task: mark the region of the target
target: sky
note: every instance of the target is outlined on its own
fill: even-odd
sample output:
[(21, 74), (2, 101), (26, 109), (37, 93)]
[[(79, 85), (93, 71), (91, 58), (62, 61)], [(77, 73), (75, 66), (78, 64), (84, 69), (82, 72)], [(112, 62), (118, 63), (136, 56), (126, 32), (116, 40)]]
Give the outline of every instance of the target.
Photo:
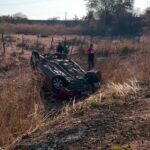
[[(87, 9), (86, 11), (85, 0), (0, 0), (0, 15), (11, 15), (16, 13), (21, 12), (26, 15), (30, 19), (47, 19), (55, 17), (59, 17), (61, 19), (65, 19), (65, 14), (67, 14), (67, 19), (71, 19), (74, 18), (75, 15), (81, 18), (86, 15)], [(135, 9), (142, 12), (147, 6), (147, 5), (150, 6), (150, 0), (135, 0)]]

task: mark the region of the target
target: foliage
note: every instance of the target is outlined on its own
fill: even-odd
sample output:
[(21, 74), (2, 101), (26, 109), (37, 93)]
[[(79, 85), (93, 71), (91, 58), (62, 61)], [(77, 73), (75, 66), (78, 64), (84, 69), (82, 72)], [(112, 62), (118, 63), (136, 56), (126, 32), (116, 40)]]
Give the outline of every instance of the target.
[(101, 23), (101, 28), (103, 28), (102, 32), (106, 35), (106, 34), (121, 35), (131, 35), (139, 33), (137, 32), (139, 28), (137, 21), (134, 15), (133, 14), (133, 8), (134, 0), (84, 0), (87, 1), (87, 7), (89, 11), (93, 11), (99, 19)]
[(114, 150), (133, 150), (129, 147), (130, 148), (126, 147), (128, 148), (124, 147), (123, 147), (116, 145), (115, 147), (114, 145)]
[(135, 50), (128, 47), (129, 46), (125, 46), (121, 49), (120, 54), (121, 56), (125, 56), (133, 53)]

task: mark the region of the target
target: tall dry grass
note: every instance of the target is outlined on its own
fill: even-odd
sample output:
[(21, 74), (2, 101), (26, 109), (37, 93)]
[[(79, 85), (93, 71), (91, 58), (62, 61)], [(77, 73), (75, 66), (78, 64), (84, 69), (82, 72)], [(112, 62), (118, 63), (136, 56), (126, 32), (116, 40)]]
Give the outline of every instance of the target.
[(101, 69), (102, 73), (103, 82), (106, 83), (110, 81), (112, 81), (118, 83), (118, 82), (121, 83), (128, 80), (128, 79), (135, 78), (138, 80), (143, 81), (150, 80), (150, 60), (149, 58), (150, 54), (146, 54), (142, 55), (136, 55), (129, 58), (128, 57), (124, 59), (120, 59), (119, 57), (113, 57), (108, 60), (107, 60), (101, 64), (100, 71)]
[[(39, 133), (38, 132), (39, 137), (41, 135), (40, 133), (44, 134), (44, 135), (57, 132), (57, 131), (62, 129), (63, 128), (68, 128), (72, 126), (72, 122), (74, 124), (78, 124), (79, 121), (77, 117), (72, 117), (76, 114), (80, 116), (80, 113), (83, 114), (88, 111), (91, 110), (93, 111), (94, 108), (98, 108), (103, 105), (103, 104), (108, 103), (108, 106), (117, 101), (122, 101), (122, 98), (128, 95), (129, 94), (135, 94), (140, 88), (137, 81), (135, 80), (131, 80), (128, 82), (126, 82), (122, 84), (118, 84), (112, 83), (111, 84), (107, 86), (107, 90), (103, 91), (98, 91), (96, 94), (92, 95), (88, 98), (83, 101), (76, 101), (75, 99), (70, 103), (66, 103), (66, 105), (62, 108), (60, 114), (54, 117), (49, 117), (52, 115), (48, 114), (47, 115), (43, 121), (44, 122), (41, 122), (37, 128)], [(115, 97), (114, 95), (115, 92)]]
[(0, 147), (3, 146), (10, 144), (12, 142), (18, 137), (24, 134), (25, 133), (29, 132), (35, 128), (40, 121), (42, 117), (42, 108), (39, 89), (38, 84), (33, 80), (33, 76), (31, 72), (28, 72), (31, 70), (25, 70), (27, 69), (23, 68), (18, 70), (13, 70), (13, 72), (17, 72), (11, 76), (12, 70), (7, 72), (4, 76), (0, 77)]
[[(150, 37), (148, 36), (144, 36), (146, 37), (143, 37), (142, 41), (137, 41), (134, 39), (115, 41), (117, 43), (113, 43), (113, 41), (107, 40), (108, 41), (99, 42), (98, 45), (97, 50), (98, 56), (103, 58), (104, 55), (104, 60), (98, 63), (97, 69), (100, 69), (102, 72), (103, 82), (106, 83), (110, 81), (116, 82), (120, 82), (121, 83), (128, 80), (128, 79), (135, 78), (138, 80), (150, 80), (150, 58), (149, 60), (150, 54), (149, 49), (150, 45), (149, 41)], [(103, 43), (104, 44), (105, 43), (102, 42), (106, 42), (104, 47)]]
[[(38, 83), (34, 80), (35, 76), (30, 72), (29, 66), (18, 66), (18, 69), (9, 71), (5, 74), (0, 74), (0, 138), (0, 146), (4, 146), (11, 143), (23, 135), (27, 133), (31, 133), (37, 129), (42, 133), (49, 132), (53, 132), (55, 125), (61, 124), (60, 123), (64, 118), (68, 118), (65, 120), (71, 120), (71, 114), (78, 112), (85, 111), (94, 107), (99, 107), (103, 103), (108, 102), (112, 102), (117, 100), (121, 100), (123, 96), (130, 94), (135, 93), (139, 90), (138, 80), (150, 80), (150, 67), (149, 50), (150, 44), (147, 37), (145, 41), (141, 43), (137, 42), (136, 44), (126, 40), (125, 44), (121, 44), (115, 50), (111, 49), (112, 41), (109, 43), (108, 41), (108, 48), (106, 44), (106, 50), (109, 50), (110, 56), (103, 60), (99, 62), (96, 67), (101, 70), (104, 85), (103, 86), (103, 90), (83, 101), (78, 102), (77, 103), (75, 99), (71, 104), (66, 104), (59, 115), (52, 118), (50, 113), (43, 119), (43, 108), (41, 108), (42, 105)], [(131, 50), (134, 49), (134, 53), (128, 53), (124, 56), (120, 56), (119, 50), (125, 47)], [(101, 46), (97, 48), (100, 51), (104, 50)], [(79, 61), (82, 66), (84, 62)], [(110, 82), (109, 86), (105, 86)], [(130, 79), (137, 79), (135, 80), (129, 80)], [(67, 124), (67, 121), (64, 123)]]
[(82, 26), (78, 26), (68, 27), (62, 24), (51, 25), (33, 24), (17, 24), (13, 25), (15, 24), (2, 23), (4, 24), (0, 24), (0, 32), (7, 33), (23, 34), (28, 35), (37, 35), (39, 34), (47, 36), (50, 35), (62, 35), (73, 34), (77, 34), (81, 35), (83, 33), (84, 29)]

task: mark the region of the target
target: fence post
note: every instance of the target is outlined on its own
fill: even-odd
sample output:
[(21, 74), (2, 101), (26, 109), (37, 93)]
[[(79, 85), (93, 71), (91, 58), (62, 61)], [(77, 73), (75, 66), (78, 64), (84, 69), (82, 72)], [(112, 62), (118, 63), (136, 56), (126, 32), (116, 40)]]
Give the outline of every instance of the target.
[(37, 35), (36, 48), (36, 50), (40, 51), (39, 50), (39, 35)]
[(82, 41), (81, 42), (80, 51), (79, 56), (80, 54), (80, 59), (82, 59), (84, 52), (83, 47), (86, 41), (86, 36), (84, 36)]
[(54, 48), (53, 44), (54, 40), (54, 36), (52, 36), (50, 48), (52, 51)]
[(25, 53), (24, 52), (24, 36), (22, 34), (22, 47), (21, 54)]
[(5, 42), (4, 35), (2, 32), (2, 39), (3, 51), (4, 56), (6, 52)]

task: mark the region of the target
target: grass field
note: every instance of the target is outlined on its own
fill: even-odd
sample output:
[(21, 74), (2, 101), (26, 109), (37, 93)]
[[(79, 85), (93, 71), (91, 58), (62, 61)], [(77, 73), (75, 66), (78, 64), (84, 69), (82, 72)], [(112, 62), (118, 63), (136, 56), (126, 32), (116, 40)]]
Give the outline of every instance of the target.
[[(124, 39), (115, 40), (109, 39), (102, 39), (98, 37), (88, 37), (72, 35), (73, 36), (61, 36), (39, 37), (28, 35), (5, 35), (5, 45), (6, 51), (3, 55), (3, 44), (0, 45), (1, 52), (0, 61), (0, 147), (5, 147), (28, 134), (34, 133), (39, 130), (36, 136), (41, 133), (54, 133), (60, 127), (57, 122), (61, 122), (64, 130), (73, 126), (73, 122), (77, 123), (78, 119), (71, 116), (73, 114), (79, 112), (87, 112), (88, 110), (92, 111), (94, 107), (98, 107), (102, 104), (113, 103), (117, 100), (130, 95), (135, 95), (140, 88), (137, 82), (148, 82), (150, 79), (150, 58), (149, 60), (150, 53), (149, 49), (150, 45), (150, 36), (144, 36), (144, 38)], [(96, 63), (95, 70), (101, 70), (102, 74), (102, 89), (97, 94), (93, 95), (87, 100), (77, 102), (75, 101), (70, 104), (64, 104), (60, 111), (58, 116), (56, 115), (49, 119), (50, 112), (45, 116), (44, 105), (42, 97), (40, 95), (40, 83), (30, 68), (30, 57), (32, 49), (38, 49), (41, 53), (53, 51), (59, 42), (65, 39), (67, 39), (71, 49), (70, 56), (85, 69), (87, 68), (87, 58), (85, 50), (89, 45), (92, 40), (93, 43), (96, 50), (96, 56), (95, 61)], [(56, 123), (56, 128), (52, 129), (52, 128)], [(63, 118), (67, 118), (70, 122), (67, 121)], [(53, 43), (51, 42), (53, 37)]]

